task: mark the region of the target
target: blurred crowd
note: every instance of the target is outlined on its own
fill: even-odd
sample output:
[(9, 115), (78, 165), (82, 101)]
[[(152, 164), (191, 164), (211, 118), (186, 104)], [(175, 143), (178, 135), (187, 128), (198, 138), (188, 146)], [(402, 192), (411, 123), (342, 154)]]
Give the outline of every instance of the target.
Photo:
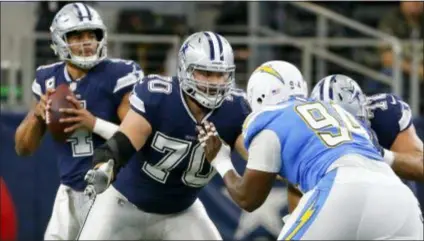
[[(395, 36), (403, 40), (413, 40), (422, 39), (424, 34), (424, 17), (423, 2), (370, 2), (317, 2), (317, 4), (372, 27)], [(114, 27), (115, 33), (128, 34), (151, 34), (184, 36), (196, 30), (196, 26), (189, 26), (186, 16), (176, 15), (162, 15), (147, 9), (134, 8), (120, 10)], [(318, 33), (316, 16), (293, 6), (285, 2), (260, 2), (262, 14), (260, 18), (262, 24), (290, 36), (299, 37), (316, 37)], [(176, 64), (167, 58), (172, 47), (170, 44), (157, 44), (135, 43), (133, 44), (124, 44), (121, 58), (128, 58), (138, 61), (146, 73), (166, 73), (169, 65)], [(216, 31), (226, 36), (248, 36), (248, 29), (234, 26), (248, 26), (248, 2), (236, 1), (224, 1), (217, 6), (217, 14), (212, 25)], [(393, 53), (389, 45), (378, 48), (369, 47), (365, 48), (330, 47), (329, 50), (388, 75), (392, 74)], [(39, 3), (38, 18), (35, 30), (47, 32), (55, 13), (70, 1), (48, 1)], [(372, 94), (378, 92), (389, 91), (390, 87), (372, 79), (361, 79), (364, 77), (333, 64), (327, 64), (327, 73), (342, 73), (354, 77), (363, 86), (367, 93)], [(268, 47), (270, 55), (261, 50), (262, 58), (283, 59), (300, 65), (302, 55), (299, 49), (288, 46), (282, 47)], [(408, 99), (412, 54), (415, 52), (410, 45), (404, 45), (403, 50), (403, 60), (402, 64), (403, 76), (404, 98)], [(236, 59), (237, 73), (247, 73), (247, 61), (250, 56), (249, 48), (244, 45), (233, 45)], [(51, 50), (47, 41), (37, 41), (36, 49), (37, 65), (50, 63), (56, 59)], [(329, 21), (328, 36), (333, 37), (364, 38), (362, 34)], [(422, 91), (424, 91), (423, 46), (422, 41), (419, 47), (420, 57), (419, 77)], [(100, 3), (88, 2), (95, 7)], [(424, 94), (423, 99), (420, 103), (424, 103)]]

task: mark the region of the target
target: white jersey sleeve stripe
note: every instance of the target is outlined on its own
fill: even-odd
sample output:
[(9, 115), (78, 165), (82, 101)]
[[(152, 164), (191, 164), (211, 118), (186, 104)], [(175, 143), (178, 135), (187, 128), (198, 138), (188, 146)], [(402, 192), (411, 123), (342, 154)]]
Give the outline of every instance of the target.
[(133, 95), (132, 93), (129, 99), (131, 106), (132, 106), (136, 109), (143, 113), (146, 113), (144, 102), (139, 98), (137, 96), (134, 92)]
[(405, 129), (409, 127), (412, 121), (412, 115), (411, 110), (407, 108), (403, 108), (402, 111), (402, 115), (399, 121), (398, 120), (400, 131), (404, 131)]
[(114, 88), (113, 93), (115, 93), (124, 88), (130, 85), (132, 85), (136, 83), (136, 82), (144, 77), (144, 75), (143, 71), (135, 71), (137, 72), (132, 72), (125, 76), (118, 79)]
[(42, 94), (40, 83), (39, 85), (36, 80), (35, 78), (32, 84), (32, 92), (38, 96), (41, 96)]

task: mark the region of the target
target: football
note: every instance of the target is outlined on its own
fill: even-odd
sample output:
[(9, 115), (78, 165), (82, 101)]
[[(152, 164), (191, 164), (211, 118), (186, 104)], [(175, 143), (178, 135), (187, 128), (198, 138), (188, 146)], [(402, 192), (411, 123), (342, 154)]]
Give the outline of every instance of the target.
[(69, 88), (68, 84), (61, 84), (56, 88), (54, 93), (49, 96), (52, 101), (50, 110), (47, 116), (47, 126), (52, 136), (55, 141), (64, 142), (67, 140), (72, 133), (64, 133), (65, 128), (70, 127), (73, 123), (59, 123), (59, 119), (69, 117), (69, 114), (59, 112), (59, 109), (64, 108), (72, 108), (76, 109), (77, 107), (72, 103), (65, 98), (69, 95), (74, 96), (73, 92)]

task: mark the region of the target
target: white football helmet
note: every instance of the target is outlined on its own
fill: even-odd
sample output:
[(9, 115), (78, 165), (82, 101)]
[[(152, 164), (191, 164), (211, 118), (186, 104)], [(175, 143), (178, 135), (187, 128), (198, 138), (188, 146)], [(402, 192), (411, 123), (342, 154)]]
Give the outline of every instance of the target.
[[(90, 69), (107, 57), (107, 31), (102, 19), (98, 12), (91, 7), (86, 5), (85, 3), (71, 3), (64, 6), (56, 15), (50, 27), (52, 42), (53, 42), (51, 46), (55, 53), (61, 60), (68, 61), (77, 66), (84, 69)], [(81, 31), (84, 30), (93, 30), (96, 35), (98, 43), (97, 49), (95, 54), (91, 56), (78, 56), (73, 54), (67, 41), (67, 34), (73, 31)]]
[(274, 105), (288, 100), (292, 96), (297, 96), (307, 98), (307, 83), (305, 82), (301, 73), (297, 67), (290, 63), (285, 61), (270, 61), (264, 63), (253, 72), (249, 79), (247, 87), (247, 95), (248, 101), (253, 111), (258, 111), (263, 107), (269, 105)]
[[(218, 108), (223, 102), (228, 95), (234, 83), (235, 73), (235, 67), (232, 47), (225, 38), (220, 35), (213, 32), (197, 32), (188, 37), (182, 45), (179, 51), (178, 60), (178, 75), (182, 89), (186, 94), (190, 96), (203, 106), (210, 109)], [(206, 81), (202, 81), (194, 79), (193, 74), (194, 70), (200, 70), (214, 72), (220, 72), (224, 73), (225, 79), (224, 83), (220, 84), (213, 84)]]
[(334, 103), (338, 104), (353, 115), (360, 118), (367, 118), (366, 109), (366, 97), (365, 95), (359, 86), (354, 80), (349, 77), (344, 75), (337, 74), (328, 76), (320, 80), (315, 86), (311, 93), (311, 98), (313, 98), (327, 102), (333, 101)]

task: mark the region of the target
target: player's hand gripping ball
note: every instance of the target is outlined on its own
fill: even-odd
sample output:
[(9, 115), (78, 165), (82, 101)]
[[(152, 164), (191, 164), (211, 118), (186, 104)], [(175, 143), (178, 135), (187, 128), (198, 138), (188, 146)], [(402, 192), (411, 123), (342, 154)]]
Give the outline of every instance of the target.
[(74, 96), (73, 92), (69, 88), (67, 84), (60, 84), (55, 90), (48, 98), (48, 104), (46, 108), (46, 122), (48, 129), (53, 137), (54, 141), (64, 142), (68, 139), (72, 132), (65, 133), (65, 129), (69, 127), (72, 123), (71, 124), (67, 123), (63, 123), (59, 121), (62, 118), (66, 118), (72, 115), (58, 111), (63, 108), (68, 108), (75, 109), (78, 107), (75, 104), (67, 100), (65, 96)]

